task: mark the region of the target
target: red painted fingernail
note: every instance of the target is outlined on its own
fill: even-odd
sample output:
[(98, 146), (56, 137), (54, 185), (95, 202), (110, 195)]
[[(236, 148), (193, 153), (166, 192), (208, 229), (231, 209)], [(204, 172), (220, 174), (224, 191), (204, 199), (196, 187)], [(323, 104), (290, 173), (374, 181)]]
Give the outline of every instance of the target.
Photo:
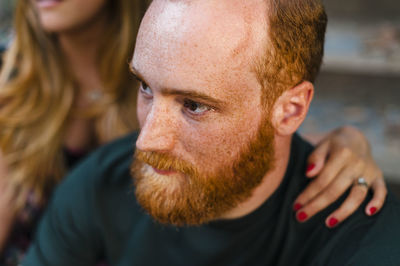
[(297, 220), (301, 222), (307, 219), (308, 216), (307, 215), (305, 212), (301, 212), (297, 214)]
[(370, 210), (370, 215), (372, 215), (376, 213), (377, 209), (376, 207), (372, 207), (368, 210)]
[(314, 169), (315, 168), (315, 164), (313, 162), (311, 165), (310, 163), (307, 167), (306, 172), (308, 172)]
[(296, 211), (297, 211), (303, 207), (302, 204), (298, 203), (295, 203), (293, 207), (293, 210)]
[(332, 217), (328, 220), (328, 225), (329, 227), (333, 227), (337, 225), (338, 221), (336, 218)]

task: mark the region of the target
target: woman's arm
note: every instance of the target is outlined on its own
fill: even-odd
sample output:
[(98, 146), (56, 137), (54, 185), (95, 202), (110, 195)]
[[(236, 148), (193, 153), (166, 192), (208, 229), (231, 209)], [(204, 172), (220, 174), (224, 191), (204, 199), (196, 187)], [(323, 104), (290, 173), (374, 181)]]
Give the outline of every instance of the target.
[[(298, 217), (306, 217), (299, 214), (303, 212), (306, 214), (307, 219), (328, 206), (339, 198), (345, 191), (351, 187), (350, 193), (346, 199), (340, 207), (328, 216), (325, 222), (328, 227), (334, 227), (352, 214), (361, 204), (367, 195), (369, 187), (374, 191), (373, 197), (366, 207), (365, 211), (367, 215), (373, 215), (379, 211), (383, 205), (387, 193), (387, 189), (384, 181), (382, 172), (372, 157), (370, 147), (367, 139), (360, 131), (353, 127), (347, 126), (335, 130), (328, 134), (317, 146), (313, 153), (309, 156), (306, 176), (313, 179), (306, 189), (300, 194), (293, 205)], [(356, 185), (358, 179), (363, 177), (367, 185)]]

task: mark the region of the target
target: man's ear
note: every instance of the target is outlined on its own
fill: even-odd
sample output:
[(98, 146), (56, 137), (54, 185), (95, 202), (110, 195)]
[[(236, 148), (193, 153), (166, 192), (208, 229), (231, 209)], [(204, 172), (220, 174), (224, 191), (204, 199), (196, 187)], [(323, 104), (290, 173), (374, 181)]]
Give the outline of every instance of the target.
[(284, 92), (275, 102), (272, 114), (271, 121), (276, 133), (283, 136), (292, 134), (299, 128), (301, 124), (304, 120), (308, 112), (310, 104), (312, 100), (314, 92), (314, 88), (313, 84), (307, 81), (303, 81), (303, 82), (296, 86)]

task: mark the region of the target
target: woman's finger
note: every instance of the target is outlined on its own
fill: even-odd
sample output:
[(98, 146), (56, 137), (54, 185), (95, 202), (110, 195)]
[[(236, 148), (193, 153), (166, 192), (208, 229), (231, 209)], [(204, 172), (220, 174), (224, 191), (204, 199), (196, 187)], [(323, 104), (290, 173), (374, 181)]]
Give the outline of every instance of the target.
[(325, 221), (326, 227), (333, 228), (347, 218), (357, 210), (364, 200), (367, 195), (368, 191), (368, 187), (361, 185), (354, 184), (351, 190), (349, 195), (346, 199), (337, 210), (336, 210), (330, 215), (329, 215)]
[(329, 140), (324, 140), (318, 144), (315, 149), (310, 155), (307, 160), (306, 176), (309, 177), (313, 177), (319, 174), (321, 170), (323, 168), (329, 152), (330, 142)]
[[(357, 168), (347, 168), (343, 169), (337, 177), (323, 190), (317, 195), (309, 202), (305, 206), (298, 210), (297, 214), (296, 214), (299, 221), (302, 222), (308, 219), (337, 200), (353, 183), (353, 179), (352, 176), (357, 175), (360, 169), (356, 167)], [(306, 217), (306, 219), (301, 219), (302, 217)]]
[(381, 176), (379, 177), (372, 183), (371, 188), (373, 191), (373, 197), (367, 205), (365, 209), (365, 213), (370, 216), (375, 214), (380, 211), (385, 201), (387, 194), (387, 189), (382, 174), (380, 174)]
[[(346, 149), (339, 149), (335, 151), (332, 151), (332, 155), (329, 157), (328, 161), (324, 163), (325, 165), (321, 172), (306, 188), (296, 199), (294, 205), (294, 211), (299, 209), (306, 204), (324, 190), (336, 177), (349, 162), (352, 163), (354, 159), (351, 161), (351, 153)], [(350, 171), (354, 171), (356, 168), (359, 172), (360, 170), (358, 165), (354, 167), (350, 167)], [(353, 178), (353, 176), (350, 177)]]

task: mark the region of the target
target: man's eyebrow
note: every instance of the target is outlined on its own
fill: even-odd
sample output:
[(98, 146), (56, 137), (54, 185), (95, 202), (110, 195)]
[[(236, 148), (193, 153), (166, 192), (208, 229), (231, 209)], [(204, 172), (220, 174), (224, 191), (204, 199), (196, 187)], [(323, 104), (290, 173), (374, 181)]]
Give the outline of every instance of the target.
[(171, 96), (175, 96), (176, 95), (191, 98), (191, 99), (204, 101), (207, 103), (214, 105), (214, 107), (219, 108), (224, 104), (224, 102), (220, 100), (214, 98), (210, 96), (200, 92), (182, 90), (165, 88), (165, 89), (160, 90), (163, 95)]
[[(206, 94), (199, 92), (183, 90), (175, 89), (165, 88), (161, 90), (161, 94), (165, 95), (166, 96), (181, 96), (204, 101), (213, 105), (217, 108), (222, 106), (224, 103), (223, 101), (216, 99)], [(146, 83), (144, 77), (140, 74), (138, 70), (134, 68), (132, 64), (129, 64), (130, 71), (134, 74), (137, 79), (145, 83)]]

